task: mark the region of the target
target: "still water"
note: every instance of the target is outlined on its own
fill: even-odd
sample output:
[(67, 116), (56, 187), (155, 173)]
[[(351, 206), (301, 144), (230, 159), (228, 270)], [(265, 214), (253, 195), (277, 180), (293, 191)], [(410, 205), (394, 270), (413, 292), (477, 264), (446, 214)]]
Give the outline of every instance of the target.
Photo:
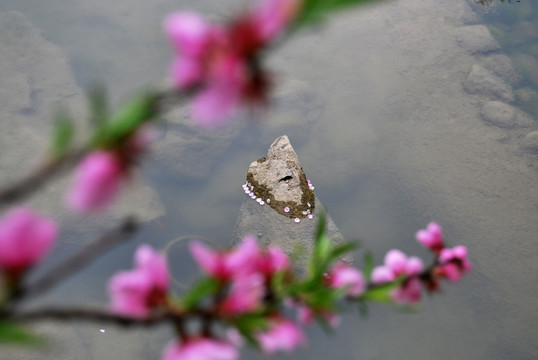
[[(102, 304), (106, 302), (105, 280), (118, 269), (130, 268), (132, 252), (143, 241), (160, 248), (179, 236), (192, 235), (225, 246), (231, 243), (237, 214), (245, 195), (241, 188), (250, 162), (264, 155), (274, 138), (287, 133), (317, 194), (344, 235), (351, 239), (361, 238), (380, 262), (384, 253), (394, 247), (429, 259), (413, 238), (415, 231), (434, 219), (442, 224), (450, 245), (466, 244), (475, 270), (459, 284), (446, 284), (444, 294), (425, 298), (417, 313), (402, 313), (384, 306), (372, 306), (366, 320), (350, 309), (339, 331), (327, 336), (312, 328), (309, 347), (282, 358), (296, 359), (536, 359), (538, 235), (537, 153), (523, 147), (526, 134), (538, 129), (538, 20), (537, 0), (479, 6), (465, 0), (400, 0), (344, 13), (320, 27), (292, 39), (272, 54), (267, 62), (277, 75), (272, 109), (263, 115), (241, 114), (231, 126), (216, 133), (193, 128), (183, 107), (168, 113), (162, 137), (142, 171), (136, 200), (122, 204), (119, 213), (140, 212), (148, 224), (134, 240), (107, 254), (82, 273), (75, 276), (39, 302)], [(116, 105), (145, 84), (162, 80), (172, 53), (161, 30), (162, 17), (176, 9), (194, 9), (220, 21), (240, 8), (241, 1), (47, 0), (0, 0), (0, 61), (2, 180), (11, 180), (32, 166), (32, 156), (44, 145), (51, 103), (65, 102), (76, 115), (84, 116), (83, 89), (98, 80), (106, 84)], [(107, 326), (104, 334), (96, 324), (41, 325), (36, 328), (51, 336), (50, 346), (40, 352), (2, 349), (0, 359), (156, 359), (171, 336), (168, 329), (132, 330)], [(70, 253), (118, 219), (115, 213), (83, 220), (61, 212), (61, 189), (51, 188), (44, 197), (35, 200), (38, 208), (55, 213), (66, 229), (47, 266)], [(185, 284), (197, 277), (183, 243), (172, 246), (169, 255), (174, 276)], [(514, 122), (503, 127), (483, 119), (483, 107), (493, 99), (515, 106)], [(484, 88), (470, 86), (469, 73), (477, 66), (490, 74)], [(509, 92), (504, 99), (489, 90), (497, 86)], [(32, 140), (23, 152), (18, 145), (24, 139)], [(242, 358), (262, 358), (247, 351)]]

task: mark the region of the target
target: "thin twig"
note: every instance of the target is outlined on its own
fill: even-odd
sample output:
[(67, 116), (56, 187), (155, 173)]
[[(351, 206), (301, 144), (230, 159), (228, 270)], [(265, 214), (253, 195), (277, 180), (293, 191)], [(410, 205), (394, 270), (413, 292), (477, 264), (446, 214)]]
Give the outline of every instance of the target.
[(34, 282), (34, 284), (22, 288), (11, 296), (11, 301), (20, 300), (23, 298), (33, 298), (49, 290), (61, 281), (87, 266), (104, 253), (114, 246), (126, 240), (138, 230), (139, 225), (133, 216), (126, 218), (119, 226), (109, 231), (83, 248)]
[(72, 321), (86, 321), (95, 322), (112, 323), (123, 326), (153, 326), (178, 316), (167, 312), (163, 312), (156, 315), (141, 319), (112, 313), (109, 310), (85, 308), (61, 308), (51, 307), (38, 309), (21, 313), (5, 313), (3, 317), (7, 317), (10, 321), (21, 322), (25, 322), (45, 320)]
[(16, 182), (8, 186), (0, 191), (0, 205), (9, 205), (22, 200), (35, 192), (51, 180), (62, 171), (67, 169), (71, 165), (77, 163), (84, 155), (86, 150), (82, 149), (78, 149), (46, 163), (27, 177)]

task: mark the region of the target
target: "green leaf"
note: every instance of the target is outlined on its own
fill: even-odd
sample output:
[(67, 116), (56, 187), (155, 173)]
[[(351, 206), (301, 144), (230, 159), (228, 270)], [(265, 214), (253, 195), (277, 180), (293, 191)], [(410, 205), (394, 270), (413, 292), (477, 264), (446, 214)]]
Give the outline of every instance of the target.
[(388, 303), (393, 303), (391, 296), (391, 291), (397, 287), (401, 284), (401, 280), (397, 280), (392, 282), (380, 285), (377, 285), (370, 289), (365, 293), (361, 297), (362, 300), (367, 300), (375, 302)]
[(271, 288), (272, 290), (278, 298), (283, 298), (287, 295), (288, 291), (288, 287), (285, 281), (286, 273), (286, 271), (279, 271), (274, 274), (271, 279)]
[(364, 267), (363, 272), (366, 279), (370, 279), (374, 266), (374, 259), (373, 254), (369, 251), (367, 251), (364, 255)]
[(344, 10), (345, 8), (361, 4), (374, 2), (375, 1), (380, 2), (380, 0), (303, 0), (301, 11), (295, 22), (295, 27), (298, 28), (302, 26), (314, 23), (318, 23), (323, 20), (328, 15), (332, 12)]
[(158, 113), (157, 99), (157, 95), (149, 93), (139, 96), (133, 100), (116, 113), (111, 120), (101, 125), (96, 131), (94, 135), (93, 144), (95, 146), (112, 147), (128, 138), (144, 123), (156, 117)]
[(205, 298), (210, 296), (214, 294), (219, 290), (220, 284), (218, 280), (214, 278), (208, 277), (203, 279), (193, 286), (191, 290), (181, 298), (181, 303), (183, 307), (187, 310), (198, 304)]
[(346, 254), (356, 249), (359, 246), (355, 243), (349, 242), (337, 246), (332, 249), (330, 254), (329, 259), (331, 262), (336, 260)]
[(4, 321), (0, 321), (0, 345), (9, 343), (29, 346), (32, 345), (36, 345), (40, 343), (40, 338), (15, 324), (8, 322)]
[(74, 127), (73, 122), (65, 109), (59, 109), (54, 119), (54, 125), (52, 145), (52, 152), (55, 157), (60, 157), (66, 152), (70, 145), (73, 137), (74, 131)]
[(265, 313), (252, 313), (233, 318), (231, 324), (237, 328), (240, 333), (244, 336), (249, 343), (251, 345), (258, 348), (259, 346), (257, 339), (253, 336), (258, 332), (263, 331), (268, 329), (269, 325), (269, 321)]

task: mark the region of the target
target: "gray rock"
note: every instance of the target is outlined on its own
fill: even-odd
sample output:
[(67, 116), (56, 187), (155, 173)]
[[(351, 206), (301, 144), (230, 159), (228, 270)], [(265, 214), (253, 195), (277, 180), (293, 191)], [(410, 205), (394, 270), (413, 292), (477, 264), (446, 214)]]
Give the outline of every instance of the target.
[[(236, 226), (236, 237), (237, 241), (247, 234), (255, 234), (265, 247), (270, 244), (278, 246), (291, 256), (296, 256), (299, 267), (304, 267), (306, 260), (313, 250), (315, 232), (319, 215), (325, 211), (314, 192), (308, 183), (297, 156), (287, 136), (281, 136), (272, 143), (266, 156), (252, 163), (249, 168), (247, 175), (247, 181), (244, 187), (251, 193), (241, 206)], [(345, 239), (328, 215), (327, 218), (328, 236), (336, 243), (342, 243)], [(350, 261), (349, 257), (343, 260)]]
[(521, 145), (523, 150), (530, 153), (538, 153), (538, 131), (533, 131), (529, 133), (524, 137)]
[(515, 127), (516, 123), (516, 114), (515, 109), (511, 106), (507, 104), (497, 101), (488, 101), (484, 106), (482, 110), (482, 116), (483, 120), (489, 123), (499, 127), (506, 128), (511, 128)]
[(521, 79), (521, 75), (517, 71), (514, 66), (512, 60), (507, 55), (503, 54), (490, 54), (492, 55), (485, 56), (481, 58), (481, 61), (488, 70), (489, 70), (512, 86), (518, 83)]
[(315, 208), (315, 197), (313, 189), (310, 188), (308, 181), (299, 162), (297, 155), (290, 143), (288, 137), (284, 135), (278, 138), (271, 144), (266, 157), (263, 157), (251, 163), (248, 170), (247, 177), (247, 185), (249, 189), (255, 196), (267, 202), (267, 205), (282, 215), (291, 218), (306, 218), (308, 213), (313, 212)]
[(474, 25), (470, 26), (466, 26), (455, 29), (455, 34), (457, 42), (468, 51), (471, 53), (484, 53), (497, 50), (500, 48), (499, 44), (493, 37), (487, 27), (483, 25)]
[(531, 113), (536, 117), (538, 117), (538, 92), (532, 88), (528, 87), (524, 87), (519, 89), (515, 91), (516, 101), (526, 110)]
[(511, 86), (497, 76), (493, 74), (482, 66), (475, 63), (472, 67), (467, 77), (463, 83), (464, 88), (470, 93), (473, 94), (483, 95), (493, 99), (501, 99), (510, 102), (514, 100), (513, 92)]

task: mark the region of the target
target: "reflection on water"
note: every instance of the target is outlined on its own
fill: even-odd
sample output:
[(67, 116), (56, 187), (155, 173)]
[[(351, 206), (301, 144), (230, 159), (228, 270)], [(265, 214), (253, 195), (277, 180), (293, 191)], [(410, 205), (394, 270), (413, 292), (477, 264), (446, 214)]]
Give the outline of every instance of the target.
[[(192, 127), (181, 108), (167, 115), (168, 130), (143, 172), (147, 183), (157, 192), (167, 214), (150, 224), (134, 241), (106, 255), (85, 272), (70, 281), (42, 301), (105, 303), (105, 281), (116, 269), (130, 267), (132, 252), (138, 243), (147, 241), (160, 248), (179, 236), (192, 234), (228, 246), (243, 196), (242, 187), (250, 161), (263, 155), (274, 138), (287, 133), (309, 178), (316, 184), (316, 193), (346, 237), (360, 238), (379, 258), (392, 247), (423, 256), (427, 255), (413, 240), (414, 232), (433, 219), (443, 224), (450, 244), (467, 244), (475, 270), (458, 286), (447, 286), (444, 295), (426, 299), (417, 313), (403, 314), (381, 306), (372, 306), (369, 318), (361, 319), (355, 310), (345, 314), (344, 324), (332, 337), (312, 329), (310, 347), (285, 357), (296, 359), (394, 359), (402, 357), (420, 359), (530, 359), (538, 356), (533, 334), (537, 318), (535, 269), (538, 204), (536, 155), (520, 148), (523, 137), (537, 127), (535, 122), (502, 128), (482, 120), (483, 105), (493, 99), (486, 93), (470, 92), (463, 86), (473, 65), (479, 65), (509, 86), (516, 99), (509, 104), (538, 118), (532, 98), (536, 94), (537, 22), (537, 1), (490, 5), (487, 11), (463, 0), (401, 0), (336, 17), (327, 27), (293, 38), (268, 60), (279, 76), (274, 108), (259, 123), (244, 116), (221, 133), (208, 133)], [(49, 1), (45, 7), (37, 0), (2, 0), (0, 11), (19, 10), (41, 31), (41, 42), (49, 41), (63, 51), (80, 88), (95, 79), (104, 79), (116, 100), (148, 81), (158, 81), (163, 75), (171, 54), (159, 25), (164, 14), (181, 7), (202, 10), (217, 18), (240, 2), (182, 1)], [(170, 337), (168, 329), (128, 331), (111, 327), (101, 334), (99, 325), (53, 326), (41, 324), (41, 329), (59, 338), (46, 354), (14, 351), (11, 359), (79, 359), (153, 359)], [(172, 271), (180, 281), (188, 283), (197, 275), (182, 242), (169, 249)], [(501, 48), (485, 52), (469, 49), (474, 42), (465, 36), (485, 21)], [(81, 239), (65, 232), (70, 241), (54, 253), (59, 258)], [(519, 79), (511, 79), (510, 66), (516, 69)], [(262, 358), (250, 352), (242, 358)], [(54, 81), (42, 91), (55, 87)], [(504, 53), (513, 59), (506, 63)]]

